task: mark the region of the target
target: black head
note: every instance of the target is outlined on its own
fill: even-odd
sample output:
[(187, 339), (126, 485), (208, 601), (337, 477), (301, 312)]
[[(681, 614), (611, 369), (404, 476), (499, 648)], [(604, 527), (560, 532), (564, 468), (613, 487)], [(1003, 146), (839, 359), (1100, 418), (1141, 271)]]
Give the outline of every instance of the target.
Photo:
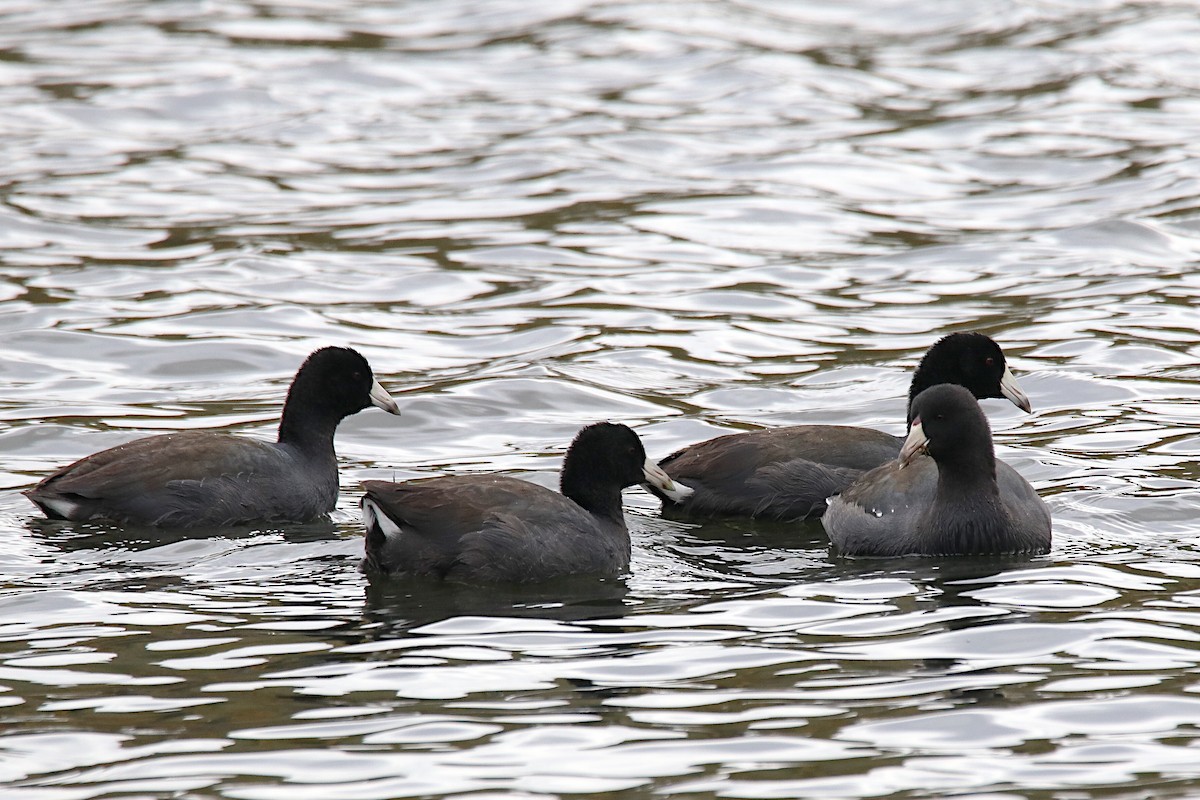
[(913, 416), (912, 405), (916, 397), (924, 390), (939, 384), (955, 384), (965, 388), (976, 398), (1006, 398), (1026, 412), (1031, 412), (1031, 407), (1028, 398), (1020, 388), (1007, 366), (1005, 356), (999, 345), (988, 336), (977, 332), (963, 332), (947, 335), (934, 344), (923, 357), (914, 374), (910, 388), (908, 418), (910, 422)]
[(971, 393), (962, 387), (951, 384), (940, 384), (922, 391), (913, 402), (910, 433), (901, 450), (900, 461), (906, 465), (918, 452), (925, 451), (942, 466), (952, 466), (965, 469), (974, 464), (991, 465), (994, 471), (994, 454), (990, 426), (978, 403)]
[(623, 522), (621, 489), (646, 481), (647, 460), (643, 445), (635, 432), (624, 424), (596, 423), (582, 429), (570, 445), (564, 458), (560, 481), (560, 487), (563, 494), (591, 513)]
[(642, 483), (645, 479), (643, 469), (647, 460), (643, 444), (637, 434), (626, 425), (602, 422), (586, 426), (577, 434), (567, 451), (563, 464), (561, 481), (563, 493), (569, 495), (567, 490), (568, 484), (586, 483), (610, 486), (620, 489)]
[(355, 350), (342, 347), (324, 347), (313, 352), (299, 368), (289, 390), (280, 425), (280, 440), (284, 441), (291, 435), (303, 436), (308, 431), (334, 427), (345, 417), (374, 405), (392, 413), (399, 413), (395, 402), (375, 380), (367, 360)]

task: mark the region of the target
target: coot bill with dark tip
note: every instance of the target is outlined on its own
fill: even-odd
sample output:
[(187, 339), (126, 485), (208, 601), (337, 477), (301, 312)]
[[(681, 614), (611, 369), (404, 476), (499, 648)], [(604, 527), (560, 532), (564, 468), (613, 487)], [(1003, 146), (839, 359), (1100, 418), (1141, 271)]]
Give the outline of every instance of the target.
[(561, 494), (531, 482), (504, 476), (467, 475), (442, 477), (405, 482), (365, 481), (362, 504), (366, 529), (364, 571), (404, 576), (421, 576), (470, 583), (534, 582), (572, 575), (617, 576), (629, 567), (630, 541), (622, 509), (621, 489), (644, 482), (681, 497), (688, 491), (676, 485), (647, 457), (638, 435), (624, 424), (598, 423), (583, 428), (566, 451), (560, 477)]
[(335, 507), (339, 484), (333, 434), (342, 419), (372, 405), (394, 414), (400, 414), (395, 401), (374, 378), (367, 360), (353, 349), (327, 346), (312, 353), (296, 373), (284, 404), (276, 443), (271, 443), (214, 431), (190, 431), (146, 437), (91, 455), (53, 473), (24, 494), (50, 518), (79, 521), (101, 519), (129, 525), (174, 528), (220, 527), (263, 522), (306, 522), (329, 513)]
[(897, 460), (871, 470), (831, 501), (821, 522), (838, 553), (861, 556), (1032, 554), (1048, 552), (1051, 544), (1051, 517), (1045, 504), (1030, 485), (1010, 468), (998, 472), (988, 421), (971, 393), (955, 385), (938, 385), (922, 392), (912, 405), (912, 425)]
[[(683, 503), (661, 494), (664, 513), (695, 517), (734, 516), (789, 520), (819, 517), (825, 510), (827, 498), (847, 487), (865, 471), (896, 458), (904, 438), (867, 428), (830, 425), (801, 425), (730, 434), (685, 447), (662, 460), (659, 465), (677, 482), (695, 490)], [(1000, 347), (989, 337), (976, 331), (946, 335), (929, 349), (914, 372), (909, 393), (909, 404), (924, 388), (943, 383), (959, 384), (978, 398), (1006, 398), (1026, 412), (1031, 411), (1030, 401), (1014, 379)]]

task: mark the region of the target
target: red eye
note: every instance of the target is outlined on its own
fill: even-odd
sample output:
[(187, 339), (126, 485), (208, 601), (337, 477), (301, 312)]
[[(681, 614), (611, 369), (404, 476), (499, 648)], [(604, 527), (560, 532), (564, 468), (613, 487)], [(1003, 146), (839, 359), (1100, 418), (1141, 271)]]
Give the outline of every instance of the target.
[(994, 365), (995, 361), (993, 357), (987, 357), (984, 362), (986, 366), (990, 367)]

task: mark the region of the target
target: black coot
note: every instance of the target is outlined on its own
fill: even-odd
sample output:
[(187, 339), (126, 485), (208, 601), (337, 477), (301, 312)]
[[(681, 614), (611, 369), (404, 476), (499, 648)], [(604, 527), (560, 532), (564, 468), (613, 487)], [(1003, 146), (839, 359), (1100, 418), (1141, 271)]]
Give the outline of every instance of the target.
[(362, 505), (366, 530), (364, 571), (400, 575), (418, 575), (470, 583), (535, 582), (571, 575), (617, 576), (629, 567), (630, 541), (622, 509), (621, 489), (646, 482), (660, 490), (681, 497), (689, 491), (676, 485), (648, 459), (638, 435), (626, 425), (598, 423), (582, 428), (566, 452), (561, 472), (561, 493), (512, 477), (480, 475), (450, 476), (404, 482), (365, 481)]
[(333, 433), (342, 419), (372, 405), (398, 415), (396, 402), (374, 378), (367, 360), (351, 348), (327, 347), (313, 352), (299, 368), (289, 390), (279, 425), (278, 441), (271, 443), (213, 431), (190, 431), (146, 437), (97, 453), (58, 470), (24, 494), (52, 519), (82, 520), (103, 519), (125, 524), (166, 528), (222, 527), (260, 522), (304, 522), (323, 516), (335, 508), (339, 485)]
[[(659, 465), (677, 482), (694, 490), (682, 503), (658, 491), (665, 513), (691, 516), (737, 516), (789, 520), (819, 517), (825, 510), (827, 498), (851, 485), (863, 472), (895, 458), (905, 438), (867, 428), (830, 425), (801, 425), (730, 434), (683, 448), (662, 460)], [(942, 383), (959, 384), (978, 398), (1006, 398), (1029, 413), (1031, 405), (1008, 368), (1001, 347), (984, 334), (973, 332), (946, 335), (928, 350), (913, 375), (909, 393), (909, 404), (925, 388)]]
[(1030, 485), (1010, 468), (998, 475), (990, 428), (975, 398), (962, 387), (941, 384), (923, 391), (912, 404), (912, 427), (897, 459), (868, 472), (838, 496), (831, 498), (822, 523), (837, 551), (846, 555), (873, 556), (1045, 553), (1051, 546), (1051, 517), (1045, 504)]

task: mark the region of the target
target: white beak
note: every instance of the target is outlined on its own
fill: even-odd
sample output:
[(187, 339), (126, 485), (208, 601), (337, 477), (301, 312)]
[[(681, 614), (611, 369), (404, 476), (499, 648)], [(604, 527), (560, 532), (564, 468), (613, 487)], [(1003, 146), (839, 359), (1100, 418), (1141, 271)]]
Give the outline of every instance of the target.
[(371, 404), (391, 414), (399, 415), (400, 411), (394, 399), (386, 389), (377, 381), (373, 381), (369, 396)]
[(902, 469), (913, 461), (918, 455), (927, 451), (929, 441), (923, 430), (921, 421), (918, 417), (913, 420), (907, 437), (898, 456), (899, 468)]
[(682, 502), (694, 492), (690, 487), (674, 482), (667, 473), (651, 460), (647, 459), (643, 467), (643, 473), (647, 483), (654, 486), (675, 502)]
[(1006, 365), (1005, 371), (1001, 378), (1000, 385), (1001, 392), (1004, 397), (1008, 399), (1015, 405), (1027, 413), (1031, 413), (1032, 409), (1030, 401), (1028, 397), (1020, 387), (1012, 373), (1010, 368)]

